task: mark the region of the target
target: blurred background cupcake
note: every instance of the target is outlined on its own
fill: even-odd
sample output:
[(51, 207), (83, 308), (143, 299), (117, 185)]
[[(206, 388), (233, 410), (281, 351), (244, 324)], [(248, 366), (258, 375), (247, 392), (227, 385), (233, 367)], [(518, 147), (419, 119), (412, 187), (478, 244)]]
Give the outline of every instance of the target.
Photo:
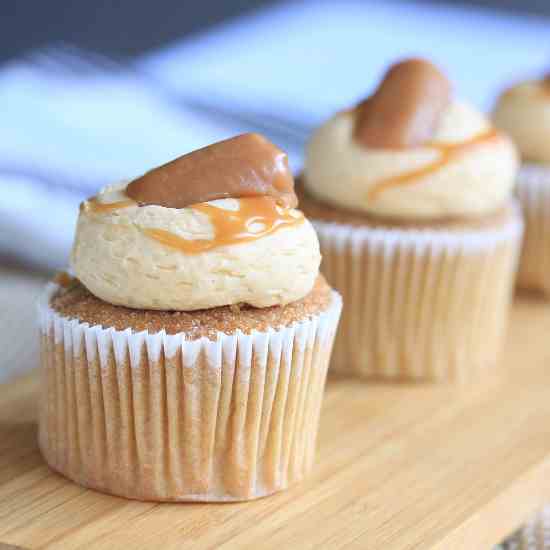
[(466, 379), (495, 364), (507, 321), (521, 235), (521, 220), (512, 198), (518, 160), (514, 146), (507, 136), (494, 129), (486, 117), (468, 104), (454, 99), (449, 81), (432, 63), (419, 59), (410, 59), (392, 66), (373, 95), (350, 110), (339, 112), (314, 132), (307, 147), (301, 190), (301, 205), (318, 230), (323, 257), (322, 272), (344, 296), (344, 312), (332, 362), (333, 373), (392, 379)]
[(550, 294), (550, 74), (543, 79), (524, 82), (513, 86), (504, 92), (498, 99), (493, 115), (495, 125), (510, 135), (518, 147), (523, 163), (518, 175), (517, 191), (525, 217), (525, 232), (518, 276), (518, 287), (535, 290)]
[(84, 486), (135, 499), (159, 501), (220, 501), (253, 499), (279, 491), (303, 478), (312, 469), (324, 383), (342, 300), (319, 275), (319, 247), (313, 227), (298, 210), (285, 154), (259, 135), (246, 134), (186, 155), (127, 184), (108, 187), (81, 206), (72, 256), (76, 280), (66, 276), (49, 285), (40, 304), (42, 383), (42, 405), (39, 417), (39, 442), (44, 458), (52, 468)]

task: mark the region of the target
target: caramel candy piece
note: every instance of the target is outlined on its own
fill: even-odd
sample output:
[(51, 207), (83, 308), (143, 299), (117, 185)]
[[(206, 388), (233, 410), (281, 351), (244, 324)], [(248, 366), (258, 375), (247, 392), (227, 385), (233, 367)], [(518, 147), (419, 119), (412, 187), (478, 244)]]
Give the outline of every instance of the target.
[(297, 203), (292, 175), (289, 168), (287, 155), (264, 137), (253, 133), (247, 133), (208, 146), (189, 153), (150, 171), (130, 183), (126, 190), (127, 195), (141, 205), (158, 205), (171, 208), (181, 208), (218, 199), (266, 196), (271, 196), (287, 207), (295, 207)]
[(366, 147), (395, 149), (419, 146), (432, 139), (442, 114), (451, 102), (451, 85), (447, 78), (430, 62), (420, 59), (409, 59), (393, 65), (388, 71), (375, 93), (357, 106), (354, 133), (355, 140)]

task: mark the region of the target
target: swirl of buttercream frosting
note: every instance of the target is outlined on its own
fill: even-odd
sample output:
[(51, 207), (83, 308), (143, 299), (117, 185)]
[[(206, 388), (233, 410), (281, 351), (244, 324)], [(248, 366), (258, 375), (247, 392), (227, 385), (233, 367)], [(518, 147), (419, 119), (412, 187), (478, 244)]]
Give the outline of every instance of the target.
[(550, 163), (550, 76), (542, 80), (525, 82), (515, 85), (504, 92), (498, 100), (493, 113), (493, 119), (496, 126), (509, 134), (516, 144), (524, 160), (541, 163)]
[[(367, 124), (361, 113), (362, 103), (358, 108), (338, 113), (315, 131), (306, 149), (303, 179), (307, 192), (326, 203), (353, 210), (386, 217), (418, 219), (434, 219), (475, 216), (494, 211), (505, 205), (512, 195), (518, 163), (517, 153), (513, 144), (507, 136), (494, 129), (487, 117), (466, 103), (452, 99), (448, 101), (438, 96), (446, 95), (446, 87), (431, 68), (420, 73), (420, 78), (436, 80), (416, 87), (414, 93), (420, 114), (409, 104), (405, 107), (400, 107), (394, 85), (390, 86), (389, 102), (382, 105), (392, 138), (379, 136), (384, 126), (378, 123), (372, 125), (379, 134), (372, 133), (369, 139), (364, 139), (365, 132), (359, 132), (363, 139), (358, 138), (357, 123)], [(421, 93), (426, 90), (437, 96), (435, 108), (422, 101)], [(411, 132), (403, 122), (404, 117), (417, 129)], [(391, 117), (392, 105), (401, 112), (396, 118)], [(379, 89), (372, 97), (376, 98), (387, 85), (383, 82)], [(387, 74), (395, 80), (395, 69)], [(409, 88), (403, 87), (400, 93), (407, 94)], [(427, 113), (427, 122), (422, 120), (422, 113)], [(405, 135), (405, 141), (398, 139)]]
[[(310, 292), (318, 275), (320, 260), (319, 244), (313, 227), (294, 206), (296, 200), (286, 158), (265, 139), (233, 143), (221, 142), (220, 148), (200, 153), (198, 163), (189, 158), (156, 171), (132, 193), (128, 192), (133, 183), (125, 182), (104, 188), (98, 195), (84, 202), (81, 206), (71, 258), (71, 263), (76, 277), (98, 298), (114, 304), (133, 308), (189, 311), (244, 303), (257, 307), (283, 305), (302, 298)], [(194, 184), (197, 188), (180, 190), (179, 186)]]

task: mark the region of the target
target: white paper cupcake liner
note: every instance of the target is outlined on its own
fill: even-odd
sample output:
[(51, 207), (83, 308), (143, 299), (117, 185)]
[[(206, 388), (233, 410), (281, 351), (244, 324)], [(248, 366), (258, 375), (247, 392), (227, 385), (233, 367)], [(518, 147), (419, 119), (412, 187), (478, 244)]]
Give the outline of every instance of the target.
[(522, 167), (518, 176), (517, 194), (523, 210), (525, 221), (525, 231), (518, 275), (518, 286), (527, 289), (540, 291), (550, 295), (550, 166), (527, 164)]
[(518, 208), (514, 206), (512, 219), (500, 227), (475, 230), (463, 229), (452, 231), (433, 229), (372, 228), (313, 221), (319, 236), (323, 258), (322, 270), (326, 278), (343, 296), (344, 308), (332, 358), (331, 372), (336, 374), (389, 379), (418, 380), (465, 380), (496, 361), (507, 320), (522, 231), (522, 224)]
[(153, 334), (93, 326), (60, 316), (48, 306), (56, 285), (49, 285), (39, 305), (43, 391), (39, 428), (40, 447), (47, 462), (54, 469), (84, 486), (135, 499), (161, 501), (224, 501), (253, 499), (281, 490), (304, 477), (313, 464), (321, 403), (329, 358), (341, 308), (341, 299), (335, 292), (328, 310), (301, 322), (264, 332), (219, 334), (215, 342), (206, 338), (186, 342), (184, 334), (168, 335), (164, 331)]

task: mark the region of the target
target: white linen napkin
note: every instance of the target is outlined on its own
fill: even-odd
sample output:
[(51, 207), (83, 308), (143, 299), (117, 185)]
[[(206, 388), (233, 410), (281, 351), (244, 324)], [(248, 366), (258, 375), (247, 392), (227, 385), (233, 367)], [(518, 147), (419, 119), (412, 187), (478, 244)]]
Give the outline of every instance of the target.
[(79, 204), (82, 199), (93, 194), (102, 186), (115, 181), (136, 176), (153, 167), (191, 150), (232, 135), (232, 129), (215, 123), (180, 104), (170, 104), (126, 72), (84, 75), (50, 74), (27, 63), (14, 63), (0, 71), (0, 103), (3, 107), (0, 129), (0, 250), (45, 267), (54, 268), (66, 265)]
[(142, 61), (141, 66), (173, 90), (183, 91), (207, 101), (224, 102), (300, 122), (314, 124), (368, 94), (390, 63), (404, 56), (426, 56), (446, 70), (454, 83), (456, 94), (476, 103), (480, 108), (490, 109), (497, 93), (511, 81), (537, 75), (544, 69), (550, 69), (550, 18), (523, 15), (466, 5), (447, 5), (443, 2), (355, 0), (313, 0), (284, 3), (218, 27), (196, 39), (184, 40), (172, 47), (154, 52)]

